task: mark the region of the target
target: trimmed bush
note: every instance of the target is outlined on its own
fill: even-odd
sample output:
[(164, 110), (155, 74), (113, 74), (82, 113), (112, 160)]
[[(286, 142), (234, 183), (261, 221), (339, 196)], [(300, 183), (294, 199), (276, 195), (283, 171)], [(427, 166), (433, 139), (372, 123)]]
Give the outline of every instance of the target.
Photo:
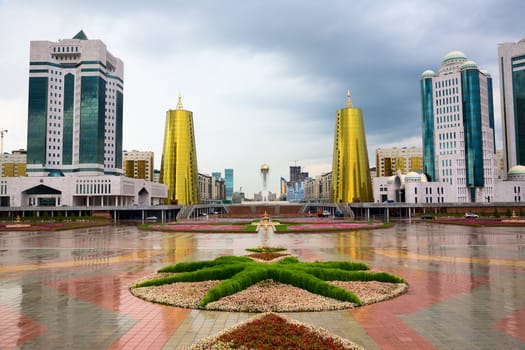
[(283, 251), (287, 250), (286, 248), (278, 247), (258, 247), (254, 248), (247, 248), (246, 250), (251, 252), (260, 253), (271, 253)]
[(226, 280), (223, 281), (216, 286), (210, 289), (208, 292), (199, 303), (199, 306), (204, 307), (207, 303), (219, 300), (219, 299), (239, 292), (258, 282), (268, 279), (268, 270), (256, 267), (250, 267)]
[(221, 265), (229, 264), (242, 263), (246, 263), (253, 262), (253, 260), (246, 257), (228, 256), (225, 256), (210, 260), (194, 262), (184, 262), (178, 263), (174, 265), (170, 265), (158, 270), (158, 272), (189, 272), (198, 270), (203, 268)]
[(227, 264), (229, 265), (224, 265), (204, 268), (200, 270), (189, 272), (185, 272), (178, 274), (150, 280), (138, 283), (132, 287), (137, 288), (151, 286), (155, 286), (174, 283), (177, 282), (198, 282), (210, 280), (222, 280), (230, 278), (241, 271), (246, 267), (242, 264)]

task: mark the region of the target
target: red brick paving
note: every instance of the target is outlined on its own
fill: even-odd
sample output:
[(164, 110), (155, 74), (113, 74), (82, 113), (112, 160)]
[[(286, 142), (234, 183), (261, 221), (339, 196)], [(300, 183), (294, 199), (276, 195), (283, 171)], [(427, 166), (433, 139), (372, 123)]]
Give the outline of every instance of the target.
[(18, 312), (4, 306), (0, 305), (0, 349), (13, 349), (18, 346), (22, 345), (28, 341), (46, 331), (46, 328), (26, 317)]
[[(432, 345), (415, 331), (396, 316), (410, 314), (461, 293), (467, 292), (487, 282), (486, 278), (478, 278), (467, 275), (441, 273), (419, 270), (397, 268), (384, 270), (403, 277), (409, 283), (409, 289), (406, 294), (392, 300), (355, 309), (349, 311), (352, 315), (382, 349), (435, 349)], [(432, 288), (428, 287), (433, 285), (437, 292), (432, 294)]]
[(525, 307), (524, 307), (505, 318), (496, 323), (495, 326), (496, 328), (505, 332), (510, 335), (515, 337), (519, 339), (525, 343)]

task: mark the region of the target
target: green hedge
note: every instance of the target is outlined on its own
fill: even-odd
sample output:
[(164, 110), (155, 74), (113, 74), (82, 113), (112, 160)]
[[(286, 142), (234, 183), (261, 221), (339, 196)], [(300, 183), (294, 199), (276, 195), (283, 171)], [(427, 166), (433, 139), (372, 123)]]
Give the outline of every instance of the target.
[(224, 265), (205, 268), (201, 270), (189, 272), (184, 272), (179, 274), (153, 279), (135, 284), (133, 287), (136, 288), (152, 286), (156, 286), (178, 282), (199, 282), (211, 280), (222, 280), (230, 278), (244, 269), (246, 267), (241, 264), (227, 264), (229, 265)]
[(193, 262), (184, 262), (178, 263), (174, 265), (170, 265), (158, 270), (158, 272), (189, 272), (198, 270), (203, 268), (221, 265), (229, 264), (242, 263), (246, 263), (253, 262), (253, 260), (249, 258), (245, 257), (229, 256), (223, 256), (213, 260), (209, 260)]
[(348, 301), (361, 306), (361, 302), (355, 294), (342, 288), (327, 283), (320, 279), (301, 271), (292, 271), (284, 269), (275, 269), (270, 268), (266, 269), (257, 267), (251, 267), (226, 280), (223, 281), (215, 287), (210, 289), (204, 298), (200, 301), (199, 306), (202, 307), (211, 302), (216, 301), (224, 297), (234, 294), (243, 290), (254, 284), (267, 279), (272, 279), (278, 282), (295, 286), (317, 294), (343, 301)]
[[(308, 267), (330, 268), (339, 269), (349, 271), (355, 271), (368, 270), (370, 269), (368, 265), (363, 263), (358, 262), (338, 261), (332, 261), (328, 262), (320, 262), (308, 263)], [(305, 263), (299, 263), (300, 265)]]
[(268, 271), (269, 270), (254, 266), (236, 274), (229, 279), (223, 281), (216, 286), (210, 289), (206, 295), (200, 301), (199, 305), (203, 307), (210, 302), (216, 301), (226, 296), (232, 295), (245, 289), (252, 285), (269, 278)]

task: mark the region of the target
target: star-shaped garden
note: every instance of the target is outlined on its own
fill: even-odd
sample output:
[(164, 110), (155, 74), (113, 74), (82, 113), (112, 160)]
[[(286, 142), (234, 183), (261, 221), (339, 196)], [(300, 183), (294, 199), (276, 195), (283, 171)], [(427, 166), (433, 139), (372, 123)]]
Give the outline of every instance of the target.
[[(133, 294), (145, 300), (182, 307), (235, 311), (318, 311), (332, 309), (350, 308), (390, 298), (406, 291), (407, 285), (402, 278), (388, 273), (371, 271), (368, 265), (358, 262), (339, 261), (321, 262), (300, 262), (296, 257), (287, 256), (274, 262), (260, 262), (248, 257), (238, 256), (224, 256), (211, 260), (180, 263), (164, 267), (152, 278), (136, 283), (131, 289)], [(369, 297), (365, 302), (361, 300), (368, 287), (377, 290), (379, 284), (380, 290), (388, 292), (372, 301)], [(275, 300), (290, 304), (289, 296), (296, 299), (289, 305), (284, 307)], [(356, 287), (360, 292), (361, 298), (351, 290)], [(307, 307), (307, 298), (314, 307)]]

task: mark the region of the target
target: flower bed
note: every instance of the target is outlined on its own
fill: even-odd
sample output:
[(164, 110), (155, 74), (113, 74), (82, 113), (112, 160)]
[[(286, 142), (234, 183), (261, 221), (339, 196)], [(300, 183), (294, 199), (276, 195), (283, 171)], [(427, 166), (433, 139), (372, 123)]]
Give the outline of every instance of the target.
[(274, 313), (263, 313), (243, 322), (237, 324), (233, 326), (213, 337), (206, 338), (188, 348), (188, 350), (221, 349), (258, 349), (262, 350), (281, 349), (303, 349), (307, 350), (320, 349), (349, 350), (347, 349), (364, 349), (350, 341), (330, 333), (323, 328), (315, 327), (296, 321)]
[(158, 273), (134, 284), (130, 290), (135, 296), (151, 301), (180, 307), (201, 308), (211, 310), (257, 312), (274, 311), (280, 312), (303, 311), (320, 311), (344, 309), (389, 299), (407, 291), (407, 285), (400, 277), (381, 272), (372, 272), (367, 265), (357, 262), (301, 262), (295, 257), (278, 253), (257, 253), (251, 255), (272, 255), (274, 259), (261, 262), (245, 257), (225, 256), (213, 260), (175, 264), (160, 269)]
[(334, 230), (332, 229), (341, 230), (362, 228), (375, 228), (384, 224), (379, 222), (367, 223), (369, 222), (363, 223), (330, 223), (318, 223), (308, 224), (292, 225), (288, 225), (287, 230), (291, 231), (304, 230)]

